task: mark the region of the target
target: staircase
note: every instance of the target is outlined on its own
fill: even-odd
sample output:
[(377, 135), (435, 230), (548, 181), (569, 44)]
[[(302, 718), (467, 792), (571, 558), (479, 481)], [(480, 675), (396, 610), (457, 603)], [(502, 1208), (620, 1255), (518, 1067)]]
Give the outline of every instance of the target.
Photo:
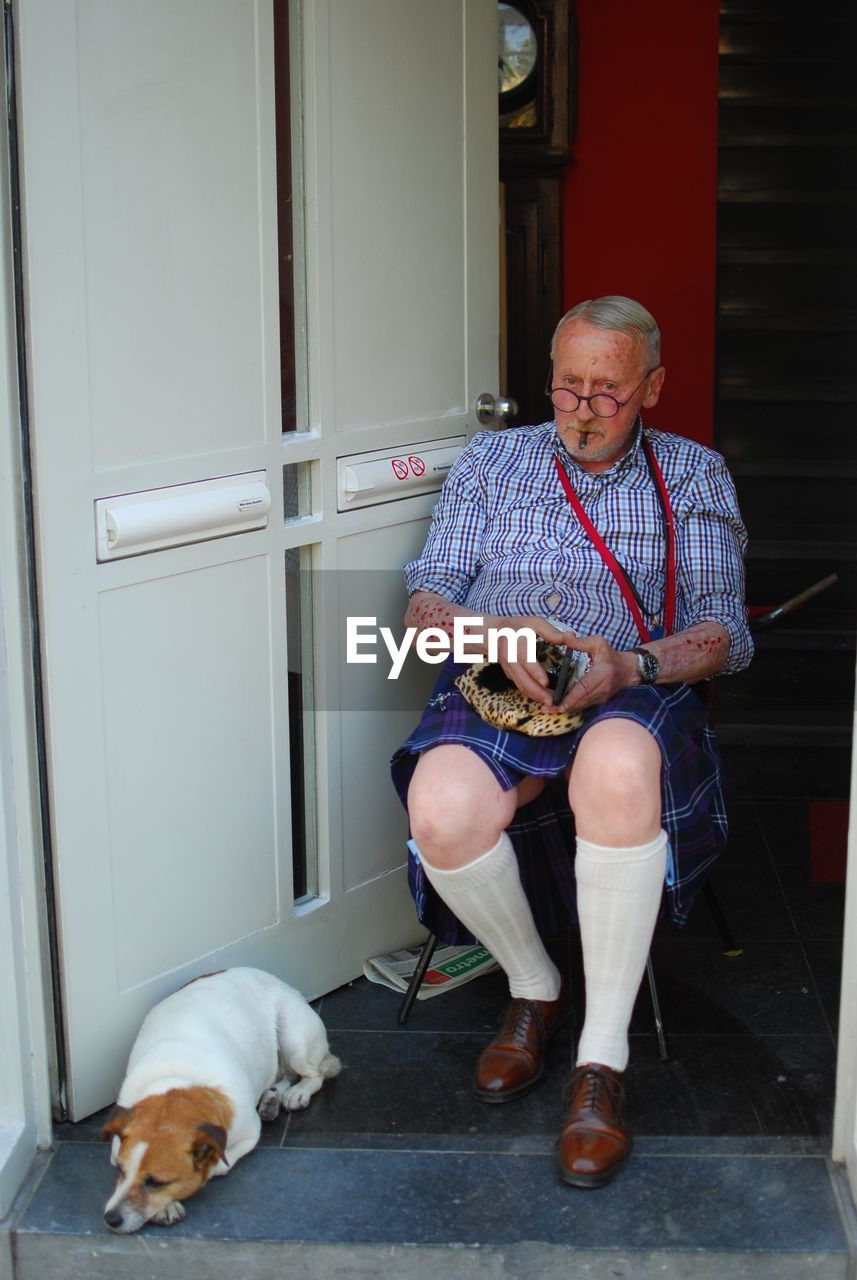
[(718, 262), (718, 390), (715, 444), (730, 464), (751, 542), (748, 564), (748, 599), (752, 605), (777, 605), (833, 572), (839, 583), (756, 637), (757, 655), (749, 671), (720, 684), (718, 732), (732, 777), (762, 769), (769, 795), (847, 796), (854, 701), (857, 497), (857, 5), (851, 0), (819, 0), (809, 7), (794, 0), (721, 0)]

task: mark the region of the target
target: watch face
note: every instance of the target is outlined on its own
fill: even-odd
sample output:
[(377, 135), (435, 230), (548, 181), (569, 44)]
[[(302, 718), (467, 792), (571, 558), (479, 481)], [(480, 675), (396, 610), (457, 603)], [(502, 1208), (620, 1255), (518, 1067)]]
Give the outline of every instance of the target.
[(501, 99), (521, 88), (533, 75), (538, 57), (538, 46), (535, 31), (524, 14), (512, 4), (499, 2), (499, 53), (498, 60), (499, 92)]

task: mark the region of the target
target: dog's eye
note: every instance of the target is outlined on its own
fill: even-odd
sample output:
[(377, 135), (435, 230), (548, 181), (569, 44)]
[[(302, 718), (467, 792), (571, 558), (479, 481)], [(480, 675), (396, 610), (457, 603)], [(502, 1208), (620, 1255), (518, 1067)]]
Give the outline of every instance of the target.
[(151, 1175), (146, 1175), (143, 1180), (143, 1187), (146, 1189), (156, 1189), (168, 1185), (167, 1181), (159, 1179)]

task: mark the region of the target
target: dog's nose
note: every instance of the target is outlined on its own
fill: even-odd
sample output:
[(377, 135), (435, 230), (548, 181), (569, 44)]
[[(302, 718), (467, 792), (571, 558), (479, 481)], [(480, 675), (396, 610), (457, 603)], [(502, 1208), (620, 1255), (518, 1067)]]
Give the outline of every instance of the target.
[(122, 1226), (123, 1218), (122, 1213), (115, 1209), (106, 1210), (103, 1215), (105, 1223), (112, 1229), (117, 1229)]

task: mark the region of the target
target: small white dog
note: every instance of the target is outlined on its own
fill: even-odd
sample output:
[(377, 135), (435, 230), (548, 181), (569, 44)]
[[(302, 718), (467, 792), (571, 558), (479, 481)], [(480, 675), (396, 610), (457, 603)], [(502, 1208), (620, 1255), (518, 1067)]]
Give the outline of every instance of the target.
[(116, 1232), (131, 1233), (150, 1220), (168, 1226), (182, 1219), (186, 1212), (182, 1203), (202, 1187), (210, 1176), (222, 1176), (258, 1143), (262, 1120), (274, 1120), (282, 1107), (292, 1111), (306, 1106), (325, 1081), (339, 1074), (341, 1063), (330, 1053), (323, 1021), (296, 990), (266, 972), (249, 968), (232, 968), (195, 979), (155, 1006), (145, 1019), (133, 1047), (117, 1103), (102, 1128), (102, 1139), (113, 1138), (111, 1161), (119, 1170), (119, 1181), (103, 1212), (107, 1225)]

